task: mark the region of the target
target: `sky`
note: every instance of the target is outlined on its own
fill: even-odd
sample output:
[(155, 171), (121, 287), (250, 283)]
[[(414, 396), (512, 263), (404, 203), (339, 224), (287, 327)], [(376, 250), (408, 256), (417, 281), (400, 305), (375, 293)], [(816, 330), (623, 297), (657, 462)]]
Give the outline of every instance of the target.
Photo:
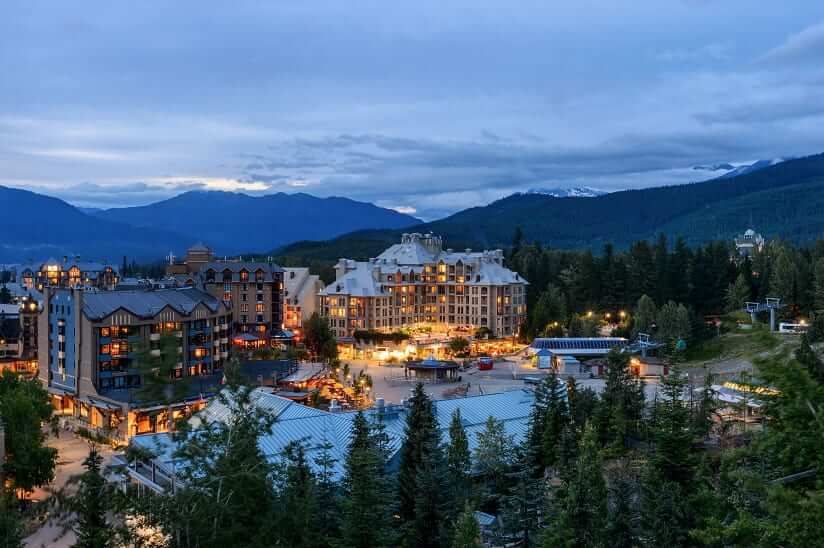
[(0, 6), (0, 184), (57, 196), (78, 206), (107, 208), (150, 203), (193, 189), (232, 190), (255, 194), (299, 192), (369, 201), (429, 220), (532, 188), (588, 186), (607, 191), (697, 181), (713, 175), (697, 167), (824, 152), (824, 1), (755, 2), (751, 0), (605, 0), (489, 2), (481, 0), (428, 1), (196, 1), (86, 2), (4, 0)]

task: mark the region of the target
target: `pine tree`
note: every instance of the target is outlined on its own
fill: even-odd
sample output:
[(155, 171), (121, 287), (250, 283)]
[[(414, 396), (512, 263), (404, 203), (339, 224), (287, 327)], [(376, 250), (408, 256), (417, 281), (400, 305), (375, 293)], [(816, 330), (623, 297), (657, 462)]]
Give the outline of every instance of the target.
[[(401, 447), (400, 464), (398, 470), (398, 513), (403, 524), (412, 524), (415, 520), (415, 495), (418, 490), (418, 472), (423, 463), (424, 457), (429, 453), (434, 452), (436, 458), (441, 455), (440, 434), (431, 400), (424, 390), (422, 384), (418, 383), (410, 399), (410, 408), (406, 418), (406, 427), (404, 431), (404, 441)], [(437, 459), (435, 463), (442, 463), (444, 459)], [(432, 528), (438, 524), (430, 524)]]
[(469, 495), (470, 485), (470, 477), (471, 455), (469, 449), (468, 439), (462, 423), (460, 409), (458, 408), (452, 413), (449, 431), (449, 439), (446, 449), (446, 459), (448, 475), (448, 479), (451, 485), (455, 506), (460, 507)]
[(441, 464), (439, 460), (437, 448), (428, 444), (427, 450), (423, 453), (421, 462), (417, 470), (414, 515), (403, 544), (409, 548), (436, 548), (447, 545), (448, 533), (445, 529), (446, 511), (446, 503), (443, 492), (444, 484)]
[(319, 537), (331, 541), (338, 538), (340, 533), (340, 496), (339, 487), (334, 477), (334, 468), (337, 461), (332, 456), (333, 443), (325, 441), (320, 448), (320, 453), (314, 461), (317, 469), (316, 478), (318, 513), (318, 519)]
[(558, 451), (558, 443), (561, 437), (561, 433), (571, 420), (564, 387), (553, 371), (544, 380), (546, 387), (546, 410), (544, 419), (543, 438), (543, 461), (546, 466), (556, 466), (559, 460)]
[(634, 378), (629, 369), (629, 355), (612, 352), (607, 356), (607, 367), (605, 387), (601, 395), (596, 414), (596, 426), (602, 445), (609, 446), (615, 451), (623, 451), (628, 437), (638, 435), (639, 424), (644, 406), (644, 395), (643, 382)]
[(485, 497), (490, 504), (497, 504), (507, 492), (507, 477), (513, 463), (512, 456), (514, 445), (511, 436), (507, 435), (503, 422), (489, 416), (482, 431), (477, 434), (477, 445), (473, 459), (475, 470), (484, 483)]
[(809, 372), (810, 376), (818, 382), (824, 384), (824, 363), (810, 346), (807, 334), (802, 334), (799, 346), (794, 353), (795, 359)]
[(814, 290), (813, 297), (814, 307), (817, 312), (824, 314), (824, 257), (817, 259), (814, 265)]
[(637, 303), (635, 310), (633, 328), (633, 335), (640, 333), (645, 333), (650, 334), (652, 327), (656, 320), (657, 310), (655, 303), (648, 295), (644, 294), (640, 298)]
[(608, 515), (606, 533), (610, 548), (632, 548), (638, 545), (638, 538), (637, 523), (639, 516), (634, 502), (637, 483), (630, 475), (625, 465), (611, 474), (608, 490), (609, 494), (608, 501)]
[(697, 521), (698, 510), (690, 506), (690, 500), (696, 489), (697, 483), (696, 479), (697, 465), (691, 449), (693, 431), (690, 427), (690, 410), (683, 398), (686, 381), (680, 371), (676, 369), (662, 381), (662, 398), (656, 402), (651, 428), (654, 451), (649, 458), (643, 481), (642, 523), (644, 534), (654, 546), (683, 545), (687, 542), (689, 531)]
[(537, 542), (539, 537), (538, 532), (545, 512), (546, 500), (546, 481), (543, 474), (538, 474), (530, 457), (529, 448), (523, 444), (517, 448), (515, 461), (512, 471), (507, 475), (508, 482), (511, 486), (509, 492), (504, 501), (504, 523), (510, 538), (518, 539), (521, 546), (527, 547), (532, 546)]
[(726, 312), (735, 312), (743, 309), (746, 301), (750, 300), (751, 289), (746, 280), (743, 274), (739, 274), (734, 283), (730, 284), (726, 292)]
[(606, 531), (607, 501), (607, 490), (603, 475), (601, 458), (598, 447), (596, 430), (591, 426), (587, 426), (582, 437), (573, 477), (566, 487), (566, 493), (561, 501), (561, 508), (553, 523), (548, 527), (544, 546), (573, 546), (602, 547), (607, 545)]
[(389, 525), (387, 481), (385, 470), (384, 441), (367, 420), (361, 411), (353, 419), (351, 440), (347, 453), (345, 464), (345, 473), (342, 483), (344, 493), (342, 505), (341, 546), (356, 548), (366, 548), (390, 545)]
[(317, 519), (319, 507), (317, 499), (315, 479), (306, 456), (306, 450), (302, 442), (292, 442), (285, 447), (284, 456), (286, 463), (282, 485), (279, 495), (278, 541), (285, 545), (296, 548), (309, 548), (323, 545), (323, 539), (318, 538), (317, 534), (319, 529)]
[(470, 506), (467, 504), (455, 523), (453, 540), (451, 544), (452, 548), (480, 548), (480, 531), (478, 523)]
[(107, 486), (106, 481), (101, 472), (102, 458), (96, 448), (92, 446), (83, 464), (86, 470), (80, 478), (78, 492), (73, 498), (77, 517), (73, 527), (77, 539), (73, 547), (78, 548), (105, 548), (110, 545), (111, 531), (106, 517), (107, 505), (107, 498), (106, 494)]

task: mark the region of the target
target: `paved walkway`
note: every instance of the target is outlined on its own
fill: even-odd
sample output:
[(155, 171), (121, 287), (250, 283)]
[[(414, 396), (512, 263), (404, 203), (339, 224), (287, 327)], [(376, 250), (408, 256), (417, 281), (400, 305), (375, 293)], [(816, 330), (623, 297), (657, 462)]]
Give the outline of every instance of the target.
[[(88, 455), (89, 449), (89, 441), (68, 432), (61, 431), (58, 438), (50, 434), (47, 445), (58, 449), (58, 463), (55, 473), (55, 481), (47, 487), (52, 490), (59, 490), (65, 487), (71, 477), (80, 474), (84, 471), (83, 462)], [(70, 531), (64, 534), (60, 525), (49, 519), (34, 533), (23, 541), (25, 546), (36, 548), (57, 548), (70, 547), (75, 541), (75, 534)], [(113, 452), (109, 446), (97, 446), (103, 458), (103, 466), (107, 465), (111, 460)], [(49, 495), (47, 489), (36, 489), (31, 499), (39, 501), (45, 500)]]

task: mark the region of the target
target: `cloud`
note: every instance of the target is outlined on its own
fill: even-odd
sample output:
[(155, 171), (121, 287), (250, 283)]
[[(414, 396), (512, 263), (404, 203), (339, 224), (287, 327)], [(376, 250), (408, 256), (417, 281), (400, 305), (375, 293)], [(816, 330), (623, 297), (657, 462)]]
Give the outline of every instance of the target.
[(733, 48), (731, 44), (727, 43), (712, 43), (692, 49), (680, 48), (662, 50), (653, 54), (653, 58), (659, 61), (667, 63), (695, 63), (707, 61), (726, 61), (732, 59), (733, 55)]
[(122, 160), (126, 157), (122, 154), (101, 150), (81, 149), (63, 148), (49, 148), (45, 149), (30, 149), (17, 151), (23, 154), (33, 156), (64, 160), (87, 161), (117, 161)]
[(770, 50), (761, 57), (762, 62), (773, 64), (803, 62), (813, 62), (820, 64), (824, 58), (824, 20), (791, 35), (780, 45)]

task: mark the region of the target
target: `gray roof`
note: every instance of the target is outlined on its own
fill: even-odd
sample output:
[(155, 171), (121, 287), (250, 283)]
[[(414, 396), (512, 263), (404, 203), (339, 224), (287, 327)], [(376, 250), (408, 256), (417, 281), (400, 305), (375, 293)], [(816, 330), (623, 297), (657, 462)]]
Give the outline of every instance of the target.
[[(260, 439), (261, 450), (271, 459), (280, 459), (284, 449), (290, 442), (303, 441), (306, 447), (310, 464), (316, 466), (315, 460), (325, 443), (331, 443), (330, 455), (336, 460), (332, 472), (335, 479), (340, 479), (344, 472), (345, 457), (351, 436), (352, 420), (357, 416), (355, 412), (332, 413), (309, 407), (281, 397), (261, 387), (252, 391), (251, 397), (255, 405), (276, 419), (271, 432)], [(453, 411), (459, 408), (471, 451), (476, 450), (478, 434), (484, 430), (487, 419), (491, 416), (503, 422), (505, 431), (516, 442), (520, 442), (526, 434), (533, 400), (533, 393), (524, 389), (514, 391), (433, 402), (442, 438), (446, 439)], [(388, 439), (390, 462), (402, 445), (406, 420), (405, 408), (388, 407), (385, 414), (381, 415), (374, 409), (367, 411), (367, 417), (373, 420), (382, 420)], [(192, 419), (192, 425), (196, 428), (200, 421), (229, 421), (233, 410), (217, 398)], [(131, 442), (148, 448), (157, 449), (160, 444), (159, 434), (133, 437)], [(161, 449), (161, 461), (169, 459), (169, 452)]]
[(198, 305), (203, 304), (213, 312), (217, 312), (221, 304), (219, 300), (202, 290), (187, 287), (183, 288), (152, 290), (134, 290), (107, 292), (84, 292), (83, 307), (83, 312), (86, 317), (93, 320), (103, 319), (119, 309), (124, 309), (139, 317), (150, 318), (156, 315), (167, 306), (184, 315), (189, 315)]
[(227, 271), (232, 272), (232, 281), (240, 281), (240, 270), (246, 270), (249, 274), (249, 281), (253, 283), (255, 272), (259, 270), (264, 271), (264, 281), (272, 281), (274, 278), (274, 273), (282, 273), (283, 269), (276, 264), (263, 262), (241, 261), (226, 261), (222, 262), (212, 262), (204, 264), (200, 270), (200, 274), (204, 280), (207, 270), (212, 270), (216, 272), (215, 281), (219, 282), (222, 281), (221, 274)]

